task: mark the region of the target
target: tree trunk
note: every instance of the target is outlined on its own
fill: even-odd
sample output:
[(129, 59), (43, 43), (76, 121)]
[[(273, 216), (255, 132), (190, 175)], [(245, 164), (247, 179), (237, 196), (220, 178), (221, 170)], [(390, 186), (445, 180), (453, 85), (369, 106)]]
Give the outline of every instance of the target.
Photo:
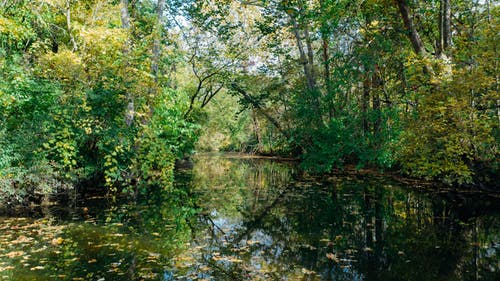
[(450, 0), (440, 0), (440, 9), (439, 32), (440, 30), (438, 49), (436, 53), (436, 57), (441, 60), (443, 68), (442, 69), (442, 78), (448, 79), (452, 77), (452, 69), (451, 58), (448, 50), (451, 45), (451, 11)]
[[(331, 32), (327, 26), (323, 24), (323, 25), (321, 29), (322, 51), (323, 60), (324, 66), (324, 78), (327, 92), (328, 96), (332, 94), (331, 83), (331, 79), (330, 81), (331, 75), (330, 65), (329, 46), (329, 36)], [(325, 10), (325, 5), (324, 0), (320, 0), (320, 6), (321, 10)], [(332, 115), (331, 112), (330, 115)]]
[(334, 118), (336, 109), (335, 109), (333, 101), (334, 101), (335, 97), (332, 96), (333, 92), (330, 78), (331, 76), (330, 66), (329, 47), (329, 42), (327, 37), (325, 33), (322, 36), (322, 48), (324, 68), (324, 77), (326, 88), (328, 99), (328, 110), (329, 120), (333, 119)]
[[(300, 34), (300, 27), (294, 15), (289, 12), (290, 20), (291, 20), (293, 33), (296, 39), (297, 46), (299, 50), (299, 55), (300, 63), (303, 64), (304, 73), (307, 83), (307, 89), (312, 97), (312, 105), (317, 113), (319, 118), (313, 120), (321, 122), (322, 120), (321, 106), (319, 94), (319, 90), (317, 87), (316, 76), (314, 70), (314, 51), (312, 45), (312, 41), (307, 27), (305, 27), (304, 32), (304, 38)], [(304, 48), (303, 39), (306, 41), (306, 46), (307, 50)]]
[[(125, 122), (127, 126), (131, 126), (134, 120), (135, 112), (134, 100), (132, 95), (128, 90), (126, 95), (128, 102), (125, 112)], [(128, 9), (128, 0), (121, 0), (121, 5), (120, 9), (121, 17), (122, 28), (128, 31), (130, 28), (130, 17)], [(126, 62), (128, 56), (130, 52), (131, 45), (130, 40), (127, 40), (123, 53)], [(125, 65), (128, 66), (128, 61)]]
[[(162, 25), (162, 19), (164, 11), (165, 4), (165, 0), (158, 0), (157, 5), (156, 14), (157, 12), (156, 24), (153, 33), (153, 42), (151, 64), (151, 75), (153, 76), (154, 84), (148, 89), (148, 93), (150, 97), (157, 97), (159, 90), (159, 68), (161, 53), (161, 43), (163, 26)], [(149, 117), (151, 118), (154, 113), (154, 109), (152, 105), (155, 101), (148, 103), (149, 111)]]
[(316, 83), (315, 78), (312, 72), (312, 68), (310, 64), (310, 60), (306, 54), (300, 33), (299, 26), (294, 16), (290, 14), (290, 18), (292, 23), (294, 36), (295, 36), (297, 45), (299, 52), (299, 56), (300, 62), (303, 66), (305, 77), (306, 75), (307, 86), (308, 90), (312, 91), (316, 89)]
[(439, 37), (437, 41), (436, 55), (439, 56), (443, 53), (444, 45), (443, 40), (444, 42), (444, 36), (443, 38), (444, 32), (443, 33), (444, 27), (443, 28), (444, 23), (444, 8), (443, 1), (445, 0), (440, 0), (438, 24), (439, 30)]
[(423, 42), (420, 36), (413, 23), (413, 21), (411, 17), (410, 16), (410, 11), (408, 6), (406, 2), (406, 0), (396, 0), (397, 3), (399, 8), (400, 13), (406, 29), (407, 29), (409, 38), (411, 42), (415, 52), (420, 55), (424, 55), (426, 53)]
[(366, 69), (364, 75), (363, 88), (363, 92), (361, 104), (362, 116), (362, 121), (363, 131), (365, 135), (369, 133), (368, 111), (370, 96), (371, 84), (369, 72)]
[(304, 28), (304, 35), (306, 42), (308, 61), (308, 66), (309, 64), (311, 78), (313, 82), (312, 84), (315, 90), (316, 86), (316, 76), (314, 66), (314, 51), (312, 45), (312, 40), (310, 35), (308, 26), (306, 25)]
[(326, 87), (328, 94), (331, 94), (331, 83), (330, 79), (331, 75), (330, 66), (329, 47), (329, 43), (328, 39), (325, 35), (321, 35), (323, 36), (322, 41), (322, 50), (324, 65), (324, 76)]
[(127, 29), (131, 28), (130, 27), (130, 17), (128, 9), (128, 0), (121, 0), (121, 8), (120, 6), (121, 18), (122, 28)]
[(491, 7), (490, 9), (491, 2), (490, 4), (491, 0), (487, 0), (486, 2), (487, 8), (487, 19), (488, 23), (491, 23)]
[(447, 50), (451, 45), (451, 9), (450, 0), (442, 0), (443, 9), (443, 20), (442, 18), (443, 24), (443, 32), (442, 30), (443, 36), (442, 34), (443, 40), (443, 51), (446, 52)]
[(440, 1), (439, 24), (439, 37), (437, 55), (440, 56), (445, 53), (451, 44), (451, 11), (450, 0), (442, 0)]
[(377, 135), (380, 131), (381, 122), (381, 118), (380, 114), (381, 112), (381, 108), (380, 95), (379, 94), (382, 89), (383, 85), (383, 80), (381, 77), (379, 69), (377, 65), (376, 64), (375, 69), (372, 78), (372, 107), (373, 111), (376, 116), (373, 126), (373, 130), (375, 135)]
[(73, 47), (73, 51), (76, 51), (77, 49), (77, 44), (75, 39), (72, 33), (71, 19), (71, 15), (70, 6), (71, 2), (70, 0), (66, 0), (66, 15), (67, 31), (69, 35), (71, 43), (72, 43)]
[[(413, 23), (413, 21), (410, 15), (410, 10), (405, 0), (396, 0), (405, 27), (408, 33), (408, 36), (410, 40), (414, 50), (417, 54), (423, 57), (427, 57), (428, 55), (426, 50), (425, 50), (423, 42), (416, 28)], [(424, 73), (434, 76), (434, 70), (430, 64), (426, 63), (424, 66)]]
[(158, 0), (157, 9), (157, 19), (156, 30), (154, 36), (153, 49), (152, 51), (153, 55), (151, 69), (152, 74), (156, 83), (158, 83), (159, 69), (159, 62), (161, 54), (161, 48), (162, 26), (162, 19), (164, 11), (165, 5), (165, 0)]

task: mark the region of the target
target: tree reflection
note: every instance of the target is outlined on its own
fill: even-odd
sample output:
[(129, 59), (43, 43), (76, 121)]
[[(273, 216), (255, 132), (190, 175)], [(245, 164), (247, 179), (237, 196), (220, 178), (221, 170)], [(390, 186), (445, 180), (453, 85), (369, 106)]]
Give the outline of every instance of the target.
[[(341, 178), (328, 184), (312, 182), (292, 181), (294, 173), (290, 165), (275, 162), (238, 159), (215, 158), (201, 159), (196, 162), (192, 186), (199, 196), (203, 210), (222, 231), (214, 231), (208, 237), (205, 230), (206, 221), (201, 221), (196, 232), (196, 250), (203, 259), (197, 261), (207, 266), (203, 274), (218, 280), (440, 280), (495, 280), (499, 262), (494, 262), (498, 249), (498, 224), (490, 222), (499, 216), (495, 208), (490, 208), (494, 213), (479, 215), (467, 209), (473, 208), (466, 202), (458, 202), (430, 194), (416, 193), (381, 178)], [(196, 276), (196, 270), (186, 270), (178, 276)]]
[[(73, 212), (73, 221), (63, 220), (59, 217), (45, 218), (35, 221), (23, 220), (1, 230), (1, 235), (24, 235), (26, 244), (17, 245), (18, 252), (23, 247), (22, 255), (13, 259), (5, 260), (0, 246), (0, 263), (10, 263), (8, 270), (0, 274), (10, 280), (163, 280), (168, 271), (167, 266), (172, 258), (185, 249), (192, 233), (187, 222), (194, 213), (180, 191), (174, 194), (170, 191), (159, 189), (142, 196), (133, 201), (108, 202), (104, 198), (82, 203), (85, 207)], [(18, 231), (11, 234), (13, 228)]]
[(425, 280), (498, 280), (499, 265), (498, 258), (500, 235), (498, 200), (485, 197), (474, 197), (457, 194), (438, 195), (417, 192), (380, 177), (331, 176), (328, 183), (300, 179), (292, 164), (266, 160), (199, 156), (191, 169), (177, 171), (174, 188), (150, 190), (134, 198), (111, 203), (101, 197), (77, 203), (76, 209), (66, 210), (49, 209), (46, 217), (39, 219), (0, 219), (0, 280), (151, 280)]

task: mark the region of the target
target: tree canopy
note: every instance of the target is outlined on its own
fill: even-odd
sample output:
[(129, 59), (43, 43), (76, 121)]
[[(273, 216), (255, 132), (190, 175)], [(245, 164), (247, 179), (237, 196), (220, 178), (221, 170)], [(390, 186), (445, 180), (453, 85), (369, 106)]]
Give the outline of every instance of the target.
[(396, 170), (412, 176), (454, 184), (495, 184), (499, 172), (500, 105), (498, 56), (500, 6), (498, 1), (446, 0), (419, 1), (409, 0), (248, 0), (205, 0), (189, 1), (167, 0), (12, 0), (0, 3), (0, 199), (9, 202), (36, 200), (42, 195), (89, 183), (107, 188), (110, 193), (121, 191), (139, 192), (142, 187), (170, 188), (175, 161), (197, 150), (232, 150), (299, 157), (306, 171), (324, 173), (349, 164)]

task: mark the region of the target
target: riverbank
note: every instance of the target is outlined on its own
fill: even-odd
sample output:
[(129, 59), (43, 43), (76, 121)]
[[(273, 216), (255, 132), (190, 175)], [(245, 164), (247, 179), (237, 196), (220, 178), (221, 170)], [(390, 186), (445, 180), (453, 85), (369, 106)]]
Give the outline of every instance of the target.
[[(342, 169), (336, 168), (322, 174), (310, 174), (305, 171), (303, 172), (304, 179), (323, 181), (333, 181), (335, 175), (363, 176), (367, 175), (377, 177), (389, 177), (396, 181), (406, 185), (412, 186), (434, 192), (442, 193), (449, 192), (469, 194), (489, 194), (494, 197), (500, 197), (500, 175), (497, 176), (498, 180), (491, 179), (488, 183), (462, 184), (446, 184), (440, 181), (430, 180), (405, 175), (399, 171), (394, 169), (388, 169), (382, 170), (375, 167), (367, 167), (359, 168), (353, 164), (346, 164)], [(259, 159), (294, 163), (300, 166), (301, 159), (297, 157), (284, 157), (279, 155), (265, 154), (253, 154), (234, 152), (205, 152), (195, 155), (203, 157), (208, 157), (219, 156), (227, 158), (244, 159)]]

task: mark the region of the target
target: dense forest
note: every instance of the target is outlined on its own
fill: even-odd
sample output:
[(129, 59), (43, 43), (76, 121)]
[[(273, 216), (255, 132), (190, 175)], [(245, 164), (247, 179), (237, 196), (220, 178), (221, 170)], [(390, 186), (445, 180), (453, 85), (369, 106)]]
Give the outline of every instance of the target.
[(500, 126), (499, 55), (500, 37), (500, 4), (494, 0), (289, 0), (0, 0), (0, 201), (14, 203), (40, 200), (42, 196), (89, 184), (102, 187), (110, 194), (162, 187), (170, 190), (175, 162), (197, 151), (241, 151), (299, 158), (303, 169), (309, 173), (325, 173), (351, 165), (399, 172), (405, 175), (448, 184), (493, 187), (498, 184)]

